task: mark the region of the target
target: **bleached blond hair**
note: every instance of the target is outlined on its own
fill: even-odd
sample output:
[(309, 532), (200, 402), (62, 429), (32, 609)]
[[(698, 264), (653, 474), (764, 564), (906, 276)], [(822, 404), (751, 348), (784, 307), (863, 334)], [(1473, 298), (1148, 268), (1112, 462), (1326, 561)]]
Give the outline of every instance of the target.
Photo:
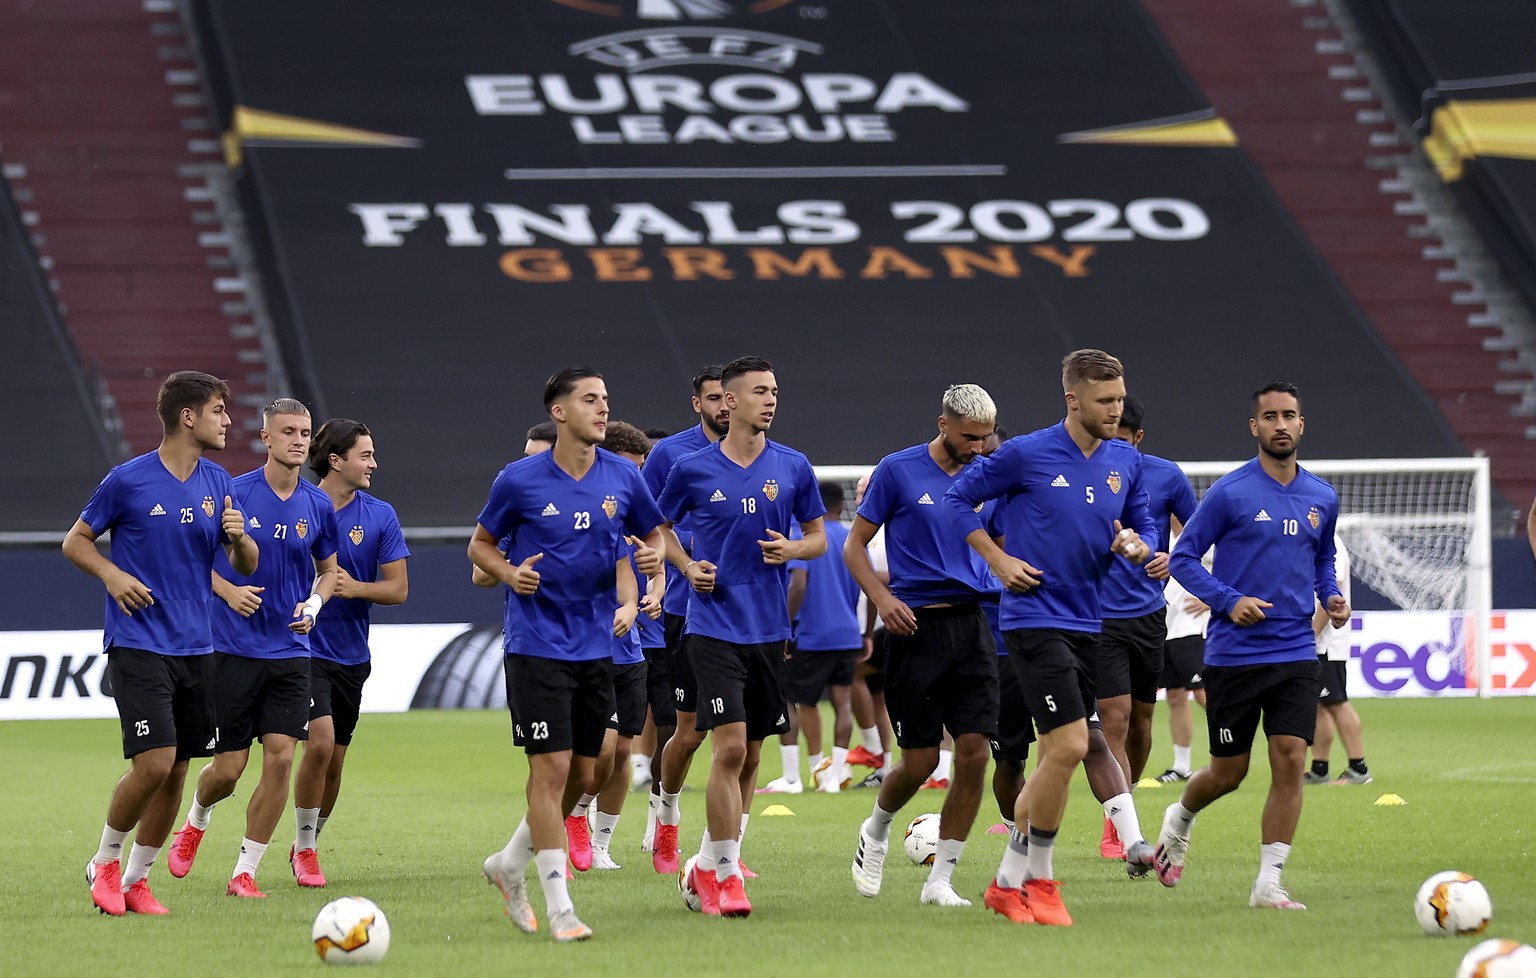
[(950, 416), (983, 424), (991, 424), (996, 422), (996, 408), (994, 402), (986, 390), (975, 384), (960, 384), (950, 386), (943, 395), (942, 406), (944, 413)]

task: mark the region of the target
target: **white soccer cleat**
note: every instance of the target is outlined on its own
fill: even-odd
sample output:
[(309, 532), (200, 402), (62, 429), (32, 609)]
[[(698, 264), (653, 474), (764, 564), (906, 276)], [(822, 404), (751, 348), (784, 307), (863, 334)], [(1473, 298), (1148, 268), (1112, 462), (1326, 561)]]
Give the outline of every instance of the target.
[(483, 864), (483, 870), (488, 882), (498, 888), (504, 900), (506, 914), (513, 924), (526, 933), (537, 933), (538, 922), (528, 898), (526, 882), (521, 874), (514, 875), (505, 871), (502, 867), (501, 853), (499, 851), (487, 857)]
[(922, 888), (920, 898), (920, 904), (948, 907), (972, 907), (972, 902), (958, 895), (950, 882), (942, 881), (927, 881)]
[(883, 865), (889, 846), (888, 842), (878, 842), (868, 834), (861, 823), (858, 844), (851, 868), (852, 876), (858, 892), (865, 897), (876, 897), (880, 891), (883, 874)]
[(578, 919), (573, 909), (567, 909), (556, 912), (551, 916), (550, 925), (551, 935), (556, 942), (569, 942), (584, 941), (592, 937), (592, 929)]
[(832, 759), (829, 757), (822, 760), (816, 767), (813, 773), (816, 786), (815, 791), (819, 793), (839, 793), (843, 786), (843, 772), (834, 770)]
[(800, 780), (790, 781), (781, 777), (772, 780), (762, 788), (757, 789), (757, 793), (764, 794), (773, 794), (777, 793), (790, 794), (801, 794), (804, 790), (803, 784)]
[(1188, 834), (1177, 833), (1174, 828), (1173, 804), (1165, 812), (1154, 856), (1154, 866), (1160, 882), (1166, 887), (1175, 887), (1181, 878), (1190, 840)]
[(1253, 908), (1288, 910), (1306, 910), (1305, 905), (1291, 899), (1287, 891), (1277, 882), (1267, 882), (1261, 885), (1257, 885), (1250, 895), (1249, 905)]
[(613, 858), (609, 849), (594, 847), (591, 870), (618, 870), (622, 868)]

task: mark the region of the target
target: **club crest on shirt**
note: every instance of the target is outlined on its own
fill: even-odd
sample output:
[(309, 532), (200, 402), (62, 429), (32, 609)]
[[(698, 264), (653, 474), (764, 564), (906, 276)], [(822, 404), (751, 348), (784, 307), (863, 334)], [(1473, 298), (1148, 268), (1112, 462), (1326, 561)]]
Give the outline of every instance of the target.
[(1317, 507), (1313, 507), (1308, 511), (1307, 520), (1312, 529), (1316, 530), (1320, 527), (1321, 517)]
[(602, 509), (608, 518), (612, 519), (616, 516), (617, 506), (616, 497), (612, 495), (606, 495), (602, 503)]
[(211, 496), (205, 496), (202, 502), (202, 509), (209, 518), (213, 517), (215, 510), (215, 502)]
[(355, 525), (349, 532), (348, 536), (354, 546), (361, 545), (364, 539), (365, 533), (362, 525)]
[(768, 479), (762, 488), (763, 493), (770, 502), (775, 501), (779, 492), (779, 487), (776, 481), (772, 479)]
[(1106, 482), (1112, 493), (1118, 495), (1122, 486), (1122, 479), (1118, 471), (1112, 470), (1107, 477)]
[(306, 519), (300, 518), (295, 525), (295, 530), (298, 536), (301, 540), (306, 538), (309, 526)]

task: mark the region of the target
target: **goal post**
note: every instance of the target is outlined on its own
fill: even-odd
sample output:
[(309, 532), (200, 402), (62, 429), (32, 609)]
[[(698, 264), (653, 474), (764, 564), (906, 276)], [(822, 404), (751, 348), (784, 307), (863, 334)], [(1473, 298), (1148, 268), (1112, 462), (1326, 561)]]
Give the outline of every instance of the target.
[[(1474, 650), (1473, 662), (1462, 663), (1476, 673), (1478, 696), (1491, 697), (1489, 626), (1492, 607), (1491, 558), (1491, 489), (1489, 461), (1486, 457), (1409, 459), (1302, 459), (1303, 467), (1332, 484), (1339, 497), (1338, 531), (1350, 553), (1352, 575), (1403, 610), (1443, 611), (1460, 614), (1464, 633), (1459, 648)], [(1246, 463), (1242, 461), (1179, 462), (1199, 497), (1221, 476)], [(866, 465), (816, 466), (819, 479), (843, 483), (849, 504), (845, 517), (851, 519), (855, 484), (874, 467)]]

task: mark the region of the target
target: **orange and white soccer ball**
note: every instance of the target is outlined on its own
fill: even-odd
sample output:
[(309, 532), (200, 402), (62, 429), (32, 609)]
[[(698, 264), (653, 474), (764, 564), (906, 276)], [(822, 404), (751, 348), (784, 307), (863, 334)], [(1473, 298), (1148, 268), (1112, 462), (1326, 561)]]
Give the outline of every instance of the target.
[(1456, 978), (1536, 978), (1536, 948), (1512, 940), (1492, 939), (1477, 944), (1464, 957), (1456, 973)]
[(1469, 874), (1457, 871), (1443, 871), (1430, 876), (1419, 889), (1415, 899), (1415, 916), (1425, 932), (1433, 936), (1466, 936), (1482, 933), (1487, 927), (1492, 915), (1491, 899), (1484, 885)]
[(364, 897), (348, 896), (327, 903), (316, 916), (312, 930), (312, 937), (317, 954), (328, 964), (365, 964), (378, 962), (383, 959), (389, 947), (391, 934), (388, 920), (377, 905)]
[(939, 838), (941, 816), (937, 813), (926, 813), (915, 817), (905, 830), (904, 841), (904, 850), (913, 864), (921, 866), (932, 866), (936, 855)]
[(699, 894), (692, 885), (692, 872), (698, 862), (698, 854), (693, 854), (681, 866), (678, 873), (678, 889), (681, 897), (687, 909), (693, 912), (701, 912), (701, 902)]

